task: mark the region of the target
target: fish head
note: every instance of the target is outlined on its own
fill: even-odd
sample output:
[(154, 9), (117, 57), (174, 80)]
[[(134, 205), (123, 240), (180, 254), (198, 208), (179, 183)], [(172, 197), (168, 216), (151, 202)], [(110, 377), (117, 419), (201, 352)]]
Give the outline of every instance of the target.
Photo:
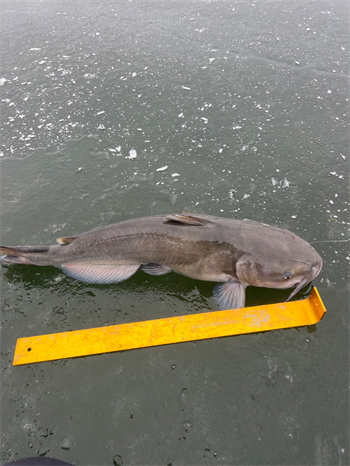
[(237, 276), (243, 285), (281, 289), (287, 289), (295, 287), (287, 300), (288, 301), (316, 277), (320, 273), (323, 264), (321, 256), (317, 252), (310, 244), (288, 231), (284, 230), (284, 236), (274, 238), (276, 241), (265, 241), (253, 252), (244, 255), (238, 260), (236, 268)]

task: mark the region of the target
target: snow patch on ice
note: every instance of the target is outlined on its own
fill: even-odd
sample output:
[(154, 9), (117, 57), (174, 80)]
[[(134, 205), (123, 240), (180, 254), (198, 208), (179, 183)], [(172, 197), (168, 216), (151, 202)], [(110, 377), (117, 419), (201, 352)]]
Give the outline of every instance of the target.
[(166, 165), (157, 169), (156, 170), (157, 172), (161, 172), (166, 170), (168, 167), (168, 165)]
[(135, 149), (131, 149), (129, 152), (129, 156), (126, 158), (133, 159), (137, 157), (137, 153)]

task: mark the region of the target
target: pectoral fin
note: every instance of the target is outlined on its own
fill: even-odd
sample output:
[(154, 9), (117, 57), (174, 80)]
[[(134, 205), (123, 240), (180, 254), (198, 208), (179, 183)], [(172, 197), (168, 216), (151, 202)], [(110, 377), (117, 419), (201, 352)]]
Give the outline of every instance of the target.
[(80, 262), (82, 263), (68, 263), (62, 264), (62, 271), (67, 275), (73, 278), (86, 283), (101, 284), (106, 284), (117, 283), (125, 280), (132, 276), (136, 272), (140, 265), (122, 265), (118, 266), (114, 265), (95, 264)]
[(240, 282), (234, 281), (229, 281), (222, 284), (215, 285), (213, 293), (216, 302), (220, 309), (224, 310), (242, 308), (245, 306), (245, 288)]

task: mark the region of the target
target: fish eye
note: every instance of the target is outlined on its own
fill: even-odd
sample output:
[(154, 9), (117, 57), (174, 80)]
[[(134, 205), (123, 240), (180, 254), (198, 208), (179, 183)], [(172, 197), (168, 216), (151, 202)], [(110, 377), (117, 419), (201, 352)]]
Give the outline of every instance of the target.
[(288, 280), (293, 277), (293, 274), (290, 272), (285, 272), (283, 276), (284, 279), (287, 280)]

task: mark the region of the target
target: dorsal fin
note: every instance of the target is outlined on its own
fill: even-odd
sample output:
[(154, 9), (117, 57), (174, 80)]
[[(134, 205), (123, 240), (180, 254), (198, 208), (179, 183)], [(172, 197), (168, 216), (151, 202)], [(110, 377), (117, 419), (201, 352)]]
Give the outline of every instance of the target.
[(60, 245), (64, 245), (71, 244), (76, 238), (76, 236), (72, 236), (70, 237), (64, 237), (58, 238), (56, 239), (57, 243), (62, 244)]
[(167, 215), (169, 216), (164, 217), (164, 222), (174, 222), (186, 225), (197, 226), (203, 226), (207, 224), (212, 222), (206, 219), (194, 216), (188, 213), (182, 213), (181, 215), (177, 214)]

